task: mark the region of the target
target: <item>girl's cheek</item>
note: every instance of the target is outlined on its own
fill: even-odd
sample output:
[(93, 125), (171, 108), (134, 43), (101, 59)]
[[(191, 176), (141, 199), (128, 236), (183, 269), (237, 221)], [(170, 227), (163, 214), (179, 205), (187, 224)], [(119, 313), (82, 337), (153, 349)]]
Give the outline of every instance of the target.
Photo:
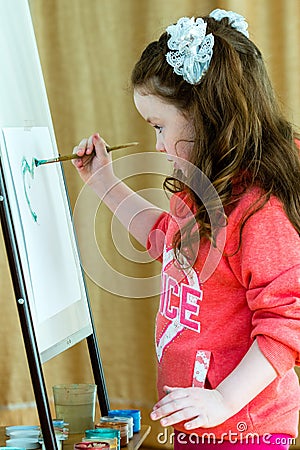
[(193, 143), (191, 142), (189, 143), (185, 143), (183, 150), (182, 157), (182, 158), (186, 160), (190, 160), (190, 157), (192, 153), (193, 149)]

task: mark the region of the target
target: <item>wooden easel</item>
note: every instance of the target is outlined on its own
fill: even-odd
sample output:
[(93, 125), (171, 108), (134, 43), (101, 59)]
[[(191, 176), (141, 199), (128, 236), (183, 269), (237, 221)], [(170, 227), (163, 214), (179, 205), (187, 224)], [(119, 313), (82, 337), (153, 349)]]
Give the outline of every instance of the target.
[[(15, 230), (10, 207), (1, 158), (0, 159), (0, 216), (4, 239), (14, 291), (25, 347), (34, 393), (43, 437), (47, 450), (57, 450), (55, 435), (47, 396), (42, 367), (35, 334), (23, 273)], [(109, 408), (109, 402), (102, 365), (90, 304), (88, 299), (88, 305), (90, 313), (92, 325), (92, 333), (86, 338), (95, 382), (97, 386), (97, 392), (100, 409), (102, 415), (107, 415)]]
[[(0, 53), (1, 57), (0, 86), (1, 101), (0, 106), (0, 130), (6, 127), (28, 129), (32, 127), (44, 127), (48, 129), (53, 147), (57, 152), (53, 126), (32, 22), (28, 0), (10, 0), (6, 2), (0, 2)], [(30, 306), (31, 295), (29, 291), (26, 269), (22, 258), (22, 245), (18, 232), (20, 226), (14, 214), (14, 205), (10, 190), (9, 170), (5, 164), (5, 160), (1, 147), (0, 168), (0, 216), (6, 250), (22, 332), (29, 369), (44, 441), (47, 450), (57, 450), (56, 442), (43, 373), (42, 365), (43, 355), (39, 351), (37, 343), (40, 336), (38, 329), (34, 329), (33, 312)], [(87, 294), (83, 275), (79, 266), (78, 275), (82, 275), (82, 294), (85, 312), (91, 326), (79, 336), (77, 341), (86, 339), (101, 412), (105, 416), (109, 409), (109, 403), (99, 349), (89, 300)], [(65, 179), (62, 170), (63, 193), (66, 197), (66, 216), (70, 210)]]

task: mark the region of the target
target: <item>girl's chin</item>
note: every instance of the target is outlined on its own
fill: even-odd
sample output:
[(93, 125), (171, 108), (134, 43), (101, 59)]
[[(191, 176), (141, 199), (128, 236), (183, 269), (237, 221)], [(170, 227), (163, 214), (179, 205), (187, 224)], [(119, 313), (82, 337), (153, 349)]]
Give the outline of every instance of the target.
[(175, 160), (171, 158), (173, 157), (167, 156), (167, 161), (173, 164), (173, 173), (179, 175), (179, 178), (182, 178), (184, 175), (184, 170), (182, 166), (178, 161), (173, 161)]
[(176, 163), (172, 158), (173, 157), (167, 156), (166, 157), (167, 161), (172, 164), (173, 164), (173, 170), (177, 170), (178, 169), (178, 165)]

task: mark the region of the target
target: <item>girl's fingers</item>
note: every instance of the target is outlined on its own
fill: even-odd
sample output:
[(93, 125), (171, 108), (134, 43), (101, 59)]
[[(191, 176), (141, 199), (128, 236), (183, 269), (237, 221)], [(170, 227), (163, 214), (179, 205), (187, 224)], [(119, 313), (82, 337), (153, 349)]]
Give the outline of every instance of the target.
[(173, 388), (168, 386), (164, 386), (163, 389), (164, 393), (167, 395), (171, 393), (172, 391), (173, 390), (177, 388)]
[[(81, 158), (77, 158), (79, 159), (73, 159), (72, 161), (73, 165), (77, 167), (77, 168), (81, 168), (82, 166), (82, 162)], [(72, 153), (74, 154), (78, 154), (79, 147), (77, 146), (75, 146)]]
[(105, 141), (100, 137), (99, 133), (95, 133), (88, 138), (85, 138), (81, 140), (78, 146), (74, 147), (73, 152), (78, 155), (78, 159), (71, 160), (75, 167), (82, 173), (86, 173), (88, 172), (93, 173), (99, 168), (111, 160), (108, 157), (107, 147)]
[(98, 133), (95, 134), (91, 136), (91, 140), (93, 147), (98, 155), (103, 155), (107, 156), (107, 150), (105, 141), (102, 139)]
[(175, 398), (169, 399), (171, 400), (166, 403), (161, 404), (156, 408), (154, 408), (150, 415), (153, 421), (154, 420), (158, 420), (170, 415), (171, 414), (182, 410), (186, 408), (191, 406), (191, 400), (186, 396), (184, 397)]
[(203, 416), (199, 415), (198, 416), (191, 420), (185, 423), (184, 426), (187, 430), (190, 430), (205, 426), (205, 421)]
[(90, 154), (94, 149), (93, 139), (93, 135), (88, 138), (87, 147), (87, 154)]
[(86, 151), (87, 143), (88, 140), (86, 138), (82, 140), (81, 141), (78, 146), (73, 149), (77, 151), (74, 152), (77, 153), (80, 157), (84, 155)]
[(88, 154), (83, 158), (81, 159), (82, 165), (82, 167), (84, 167), (88, 165), (92, 159), (93, 159), (94, 155), (88, 155)]
[(167, 395), (164, 397), (158, 402), (154, 405), (153, 410), (157, 409), (166, 404), (171, 402), (173, 400), (184, 398), (188, 396), (188, 390), (186, 389), (179, 388), (173, 387), (173, 388), (166, 386), (164, 387), (164, 391)]
[(106, 147), (106, 143), (105, 142), (100, 136), (97, 132), (88, 138), (85, 138), (81, 140), (78, 146), (74, 147), (73, 152), (74, 153), (78, 154), (79, 158), (85, 155), (90, 155), (94, 152), (99, 154), (99, 155), (103, 154), (107, 155)]
[(160, 422), (162, 426), (169, 426), (192, 419), (191, 421), (186, 423), (195, 422), (193, 423), (198, 425), (192, 428), (194, 428), (199, 427), (204, 425), (204, 418), (199, 414), (199, 410), (194, 407), (186, 407), (169, 415), (169, 416), (162, 418)]

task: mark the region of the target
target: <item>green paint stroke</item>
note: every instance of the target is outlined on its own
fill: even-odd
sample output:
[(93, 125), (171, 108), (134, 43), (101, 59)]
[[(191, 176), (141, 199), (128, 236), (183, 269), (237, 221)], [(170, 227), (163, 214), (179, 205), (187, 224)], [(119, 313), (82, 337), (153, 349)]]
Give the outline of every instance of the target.
[(34, 159), (34, 163), (36, 167), (40, 166), (40, 165), (44, 164), (49, 160), (37, 160), (35, 157)]
[(35, 223), (36, 222), (37, 222), (38, 217), (32, 207), (29, 195), (29, 191), (31, 188), (31, 184), (34, 179), (34, 170), (36, 166), (36, 159), (32, 158), (31, 166), (28, 162), (25, 157), (24, 158), (23, 156), (21, 168), (22, 166), (23, 186), (25, 195), (28, 206), (32, 217)]

